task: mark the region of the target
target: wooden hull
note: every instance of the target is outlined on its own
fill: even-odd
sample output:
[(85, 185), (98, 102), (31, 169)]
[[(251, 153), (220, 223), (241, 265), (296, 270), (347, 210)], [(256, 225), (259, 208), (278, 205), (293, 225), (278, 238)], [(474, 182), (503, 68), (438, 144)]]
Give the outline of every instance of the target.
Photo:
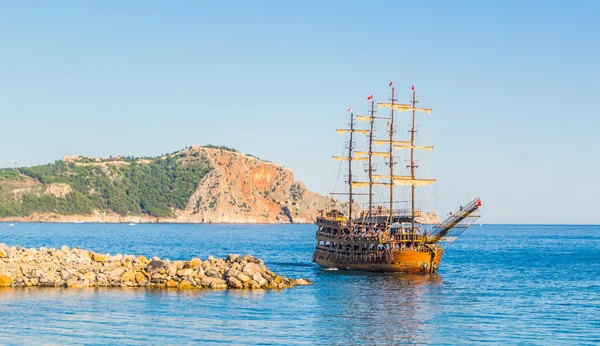
[(342, 270), (351, 270), (377, 272), (394, 272), (417, 273), (431, 273), (436, 272), (439, 267), (443, 250), (441, 248), (435, 250), (435, 254), (433, 257), (431, 252), (420, 252), (413, 250), (407, 250), (400, 252), (393, 252), (391, 258), (383, 260), (372, 259), (359, 256), (355, 259), (342, 256), (335, 256), (335, 254), (326, 254), (316, 251), (314, 257), (314, 262), (323, 267), (328, 268), (334, 268)]
[(316, 235), (317, 244), (313, 257), (313, 261), (322, 267), (349, 270), (380, 272), (431, 273), (436, 272), (439, 267), (443, 250), (439, 245), (427, 243), (427, 239), (421, 234), (396, 233), (392, 236), (383, 234), (381, 226), (371, 227), (376, 233), (365, 233), (351, 232), (347, 223), (339, 220), (328, 220), (319, 217), (316, 223), (318, 227)]

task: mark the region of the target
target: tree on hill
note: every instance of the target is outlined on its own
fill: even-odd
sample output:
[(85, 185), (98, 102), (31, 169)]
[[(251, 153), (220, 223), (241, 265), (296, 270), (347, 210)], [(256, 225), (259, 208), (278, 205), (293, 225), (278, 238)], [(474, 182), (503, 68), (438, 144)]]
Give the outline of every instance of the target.
[(85, 215), (97, 210), (103, 212), (112, 212), (122, 215), (140, 215), (145, 214), (158, 217), (171, 217), (175, 209), (184, 209), (201, 180), (212, 168), (205, 157), (193, 162), (179, 162), (178, 158), (168, 157), (164, 159), (154, 158), (147, 164), (138, 164), (132, 160), (128, 160), (129, 164), (116, 166), (109, 163), (101, 166), (85, 166), (57, 161), (52, 164), (16, 169), (0, 169), (0, 181), (14, 179), (21, 174), (33, 179), (43, 185), (59, 183), (69, 185), (73, 191), (63, 198), (41, 193), (24, 193), (19, 199), (12, 196), (9, 190), (0, 189), (0, 217), (25, 216), (35, 213), (56, 213), (66, 215)]

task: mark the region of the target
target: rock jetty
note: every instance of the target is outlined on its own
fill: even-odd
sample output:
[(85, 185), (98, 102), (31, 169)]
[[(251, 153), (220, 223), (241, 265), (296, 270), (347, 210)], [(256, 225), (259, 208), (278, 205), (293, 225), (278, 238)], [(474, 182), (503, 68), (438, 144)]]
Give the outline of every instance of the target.
[(71, 249), (65, 245), (60, 249), (47, 248), (27, 249), (17, 246), (10, 247), (0, 243), (0, 287), (31, 287), (35, 286), (56, 287), (137, 287), (191, 289), (250, 289), (283, 288), (309, 284), (309, 280), (285, 278), (270, 271), (264, 264), (262, 260), (249, 255), (243, 256), (232, 254), (220, 259), (210, 256), (205, 260), (194, 258), (188, 261), (172, 261), (155, 257), (148, 259), (143, 256), (117, 254), (112, 256), (77, 248)]

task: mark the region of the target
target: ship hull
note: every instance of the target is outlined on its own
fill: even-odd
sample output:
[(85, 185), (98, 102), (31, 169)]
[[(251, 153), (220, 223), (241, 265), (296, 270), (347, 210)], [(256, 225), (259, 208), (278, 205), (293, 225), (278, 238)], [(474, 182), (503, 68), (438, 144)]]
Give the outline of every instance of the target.
[(443, 250), (438, 244), (428, 244), (426, 239), (422, 234), (396, 233), (392, 237), (386, 236), (381, 232), (381, 226), (370, 226), (376, 232), (363, 233), (351, 232), (347, 223), (342, 220), (329, 220), (322, 218), (318, 218), (316, 223), (318, 227), (316, 235), (317, 243), (312, 261), (325, 268), (334, 268), (342, 270), (349, 270), (379, 272), (430, 273), (436, 272), (440, 265)]
[(330, 254), (324, 254), (317, 251), (314, 256), (314, 262), (325, 268), (333, 268), (341, 270), (351, 270), (375, 272), (393, 272), (416, 273), (435, 273), (439, 267), (443, 250), (438, 248), (433, 256), (431, 252), (420, 252), (413, 250), (407, 250), (400, 252), (395, 252), (388, 258), (381, 260), (367, 256), (364, 259), (359, 256), (346, 258), (342, 255)]

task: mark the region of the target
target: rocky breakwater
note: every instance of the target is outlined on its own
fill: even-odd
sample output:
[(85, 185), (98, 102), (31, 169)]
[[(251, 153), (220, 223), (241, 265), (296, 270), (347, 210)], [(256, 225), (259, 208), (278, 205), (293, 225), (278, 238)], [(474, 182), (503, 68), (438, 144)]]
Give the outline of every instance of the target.
[(44, 248), (36, 249), (27, 249), (17, 246), (10, 247), (0, 243), (0, 287), (30, 287), (35, 286), (58, 287), (138, 287), (192, 289), (249, 289), (282, 288), (310, 284), (308, 280), (286, 278), (270, 271), (264, 264), (262, 260), (251, 256), (229, 255), (225, 258), (216, 259), (210, 255), (206, 261), (196, 258), (187, 261), (172, 261), (155, 257), (150, 259), (140, 256), (118, 254), (113, 256), (76, 248), (71, 249), (64, 245), (61, 249)]

